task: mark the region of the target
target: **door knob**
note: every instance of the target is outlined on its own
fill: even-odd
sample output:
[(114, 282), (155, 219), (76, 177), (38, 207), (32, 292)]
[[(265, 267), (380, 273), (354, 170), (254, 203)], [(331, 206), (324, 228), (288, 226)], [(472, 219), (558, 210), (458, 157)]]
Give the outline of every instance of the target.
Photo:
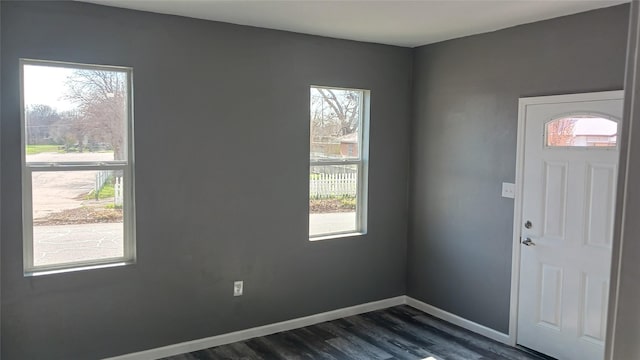
[(537, 245), (531, 240), (532, 239), (527, 237), (523, 240), (521, 240), (521, 243), (524, 245), (529, 246), (533, 246)]

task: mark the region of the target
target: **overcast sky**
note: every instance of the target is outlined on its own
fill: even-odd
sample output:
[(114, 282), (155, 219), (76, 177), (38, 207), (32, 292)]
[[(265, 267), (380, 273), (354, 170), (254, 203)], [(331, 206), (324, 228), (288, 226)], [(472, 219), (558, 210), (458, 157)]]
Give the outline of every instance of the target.
[(68, 68), (33, 65), (24, 65), (24, 94), (25, 106), (42, 104), (47, 105), (59, 111), (66, 111), (76, 108), (73, 103), (63, 98), (66, 92), (65, 80), (72, 74), (73, 70)]

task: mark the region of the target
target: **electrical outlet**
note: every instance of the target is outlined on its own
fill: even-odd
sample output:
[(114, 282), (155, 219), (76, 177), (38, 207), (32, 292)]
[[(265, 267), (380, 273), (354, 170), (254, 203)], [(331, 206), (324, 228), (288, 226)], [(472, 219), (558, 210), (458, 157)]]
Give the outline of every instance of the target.
[(234, 284), (234, 290), (233, 295), (236, 296), (242, 296), (243, 294), (243, 281), (235, 281)]

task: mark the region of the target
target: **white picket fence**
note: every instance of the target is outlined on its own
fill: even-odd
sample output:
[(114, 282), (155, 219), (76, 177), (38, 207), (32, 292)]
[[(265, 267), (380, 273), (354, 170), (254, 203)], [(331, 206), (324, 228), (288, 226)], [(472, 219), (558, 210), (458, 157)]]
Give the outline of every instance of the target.
[(96, 174), (95, 179), (94, 192), (96, 193), (100, 191), (107, 181), (113, 172), (109, 171), (97, 171)]
[(115, 199), (114, 201), (116, 206), (122, 206), (123, 204), (123, 178), (121, 177), (115, 177), (114, 186)]
[[(99, 171), (96, 173), (94, 191), (96, 194), (103, 188), (105, 184), (114, 174), (114, 172), (106, 170), (104, 171)], [(114, 178), (114, 189), (115, 197), (114, 202), (116, 206), (122, 206), (123, 202), (123, 185), (122, 176)]]
[(356, 196), (357, 190), (357, 173), (341, 173), (333, 174), (321, 173), (319, 174), (313, 174), (310, 180), (310, 198), (322, 198), (342, 196)]

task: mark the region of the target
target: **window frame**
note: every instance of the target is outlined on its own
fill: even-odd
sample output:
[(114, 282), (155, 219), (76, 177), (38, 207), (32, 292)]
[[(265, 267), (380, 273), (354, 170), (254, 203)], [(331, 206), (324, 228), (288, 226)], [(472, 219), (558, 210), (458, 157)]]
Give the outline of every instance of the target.
[[(352, 236), (367, 235), (368, 215), (368, 178), (369, 156), (369, 143), (370, 103), (371, 91), (366, 89), (318, 85), (310, 85), (309, 90), (314, 88), (338, 90), (348, 90), (361, 92), (359, 121), (360, 123), (360, 130), (358, 133), (358, 158), (352, 158), (321, 160), (312, 160), (309, 157), (309, 169), (307, 178), (310, 178), (311, 170), (313, 166), (355, 165), (357, 169), (356, 206), (356, 225), (354, 230), (327, 232), (325, 233), (310, 235), (310, 222), (307, 226), (309, 241), (325, 240)], [(309, 106), (311, 106), (311, 91), (309, 91)], [(311, 152), (311, 141), (309, 141), (308, 151)], [(311, 122), (309, 122), (309, 134), (311, 131)], [(309, 187), (307, 193), (309, 195)], [(308, 213), (310, 216), (310, 209)]]
[[(22, 196), (23, 258), (23, 268), (25, 276), (29, 276), (115, 266), (135, 263), (136, 258), (135, 219), (134, 152), (133, 85), (133, 67), (101, 65), (35, 59), (19, 58), (20, 80), (20, 107)], [(127, 91), (127, 120), (125, 126), (126, 135), (125, 148), (126, 160), (55, 162), (26, 162), (26, 116), (24, 70), (27, 65), (69, 68), (74, 69), (113, 71), (126, 73)], [(79, 261), (48, 265), (34, 265), (33, 242), (33, 197), (32, 176), (34, 172), (87, 171), (123, 171), (123, 256), (119, 257)]]

